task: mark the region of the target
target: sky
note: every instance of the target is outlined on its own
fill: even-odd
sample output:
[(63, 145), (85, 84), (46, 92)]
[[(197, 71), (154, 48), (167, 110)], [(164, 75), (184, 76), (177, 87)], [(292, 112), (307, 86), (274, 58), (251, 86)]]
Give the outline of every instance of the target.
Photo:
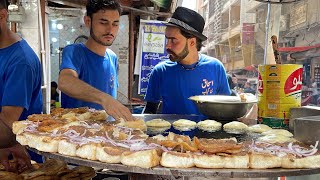
[(183, 0), (182, 2), (182, 6), (185, 7), (189, 8), (190, 9), (195, 10), (196, 6), (196, 1), (194, 0)]

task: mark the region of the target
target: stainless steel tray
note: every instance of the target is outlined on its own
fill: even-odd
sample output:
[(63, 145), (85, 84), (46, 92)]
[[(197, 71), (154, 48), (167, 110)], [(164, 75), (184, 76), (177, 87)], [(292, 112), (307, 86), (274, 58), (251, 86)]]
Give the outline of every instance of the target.
[(49, 158), (61, 160), (65, 162), (85, 166), (99, 168), (104, 169), (108, 169), (114, 171), (119, 171), (131, 173), (160, 175), (169, 176), (179, 177), (183, 176), (188, 177), (217, 177), (240, 178), (254, 178), (269, 177), (292, 176), (298, 176), (316, 174), (320, 174), (320, 169), (283, 169), (279, 168), (275, 169), (212, 169), (190, 168), (184, 168), (186, 169), (178, 168), (168, 168), (160, 166), (148, 169), (136, 167), (128, 166), (120, 164), (109, 164), (97, 161), (88, 160), (76, 157), (65, 156), (57, 153), (50, 153), (42, 152), (32, 148), (28, 148), (32, 151), (42, 155)]

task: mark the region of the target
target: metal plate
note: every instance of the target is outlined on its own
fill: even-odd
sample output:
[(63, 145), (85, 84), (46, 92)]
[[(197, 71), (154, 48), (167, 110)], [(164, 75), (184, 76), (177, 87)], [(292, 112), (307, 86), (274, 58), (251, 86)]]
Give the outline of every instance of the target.
[(102, 162), (83, 159), (76, 157), (70, 157), (55, 153), (49, 153), (41, 152), (32, 148), (28, 148), (32, 151), (42, 155), (46, 157), (61, 160), (69, 163), (91, 167), (99, 168), (104, 169), (108, 169), (114, 171), (120, 171), (132, 173), (164, 175), (178, 177), (184, 176), (189, 177), (217, 177), (240, 178), (254, 178), (269, 177), (292, 176), (297, 176), (315, 174), (320, 174), (320, 169), (279, 169), (281, 168), (273, 169), (211, 169), (189, 168), (182, 169), (178, 168), (167, 168), (160, 166), (148, 169), (136, 167), (128, 166), (120, 164), (112, 164), (102, 163)]

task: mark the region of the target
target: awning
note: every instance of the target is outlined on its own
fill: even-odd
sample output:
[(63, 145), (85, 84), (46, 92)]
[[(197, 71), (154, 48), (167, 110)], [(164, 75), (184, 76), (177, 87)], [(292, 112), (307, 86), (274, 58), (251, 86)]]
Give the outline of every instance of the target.
[(249, 65), (251, 66), (247, 66), (243, 68), (244, 70), (251, 71), (259, 71), (256, 69), (258, 68), (254, 66), (256, 65)]
[(303, 61), (307, 59), (311, 59), (320, 57), (320, 44), (316, 44), (318, 45), (309, 46), (293, 47), (288, 47), (278, 48), (279, 52), (283, 55), (286, 56), (286, 60), (284, 57), (282, 60), (284, 62), (288, 61), (286, 62), (301, 60)]
[(301, 52), (310, 50), (316, 48), (320, 47), (320, 44), (316, 44), (318, 45), (308, 46), (292, 47), (282, 47), (280, 48), (279, 46), (278, 51), (281, 52)]

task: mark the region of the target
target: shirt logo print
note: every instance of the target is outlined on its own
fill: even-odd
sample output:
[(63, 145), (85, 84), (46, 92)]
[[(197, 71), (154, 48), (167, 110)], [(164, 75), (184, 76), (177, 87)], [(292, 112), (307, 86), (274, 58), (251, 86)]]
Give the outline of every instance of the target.
[(115, 78), (113, 74), (112, 73), (109, 81), (110, 83), (110, 88), (112, 88), (113, 90), (114, 86), (114, 82), (115, 84), (114, 80)]
[(213, 89), (214, 81), (212, 80), (210, 81), (206, 79), (203, 79), (203, 81), (201, 85), (202, 89), (203, 89), (202, 94), (202, 95), (206, 95), (213, 94)]

